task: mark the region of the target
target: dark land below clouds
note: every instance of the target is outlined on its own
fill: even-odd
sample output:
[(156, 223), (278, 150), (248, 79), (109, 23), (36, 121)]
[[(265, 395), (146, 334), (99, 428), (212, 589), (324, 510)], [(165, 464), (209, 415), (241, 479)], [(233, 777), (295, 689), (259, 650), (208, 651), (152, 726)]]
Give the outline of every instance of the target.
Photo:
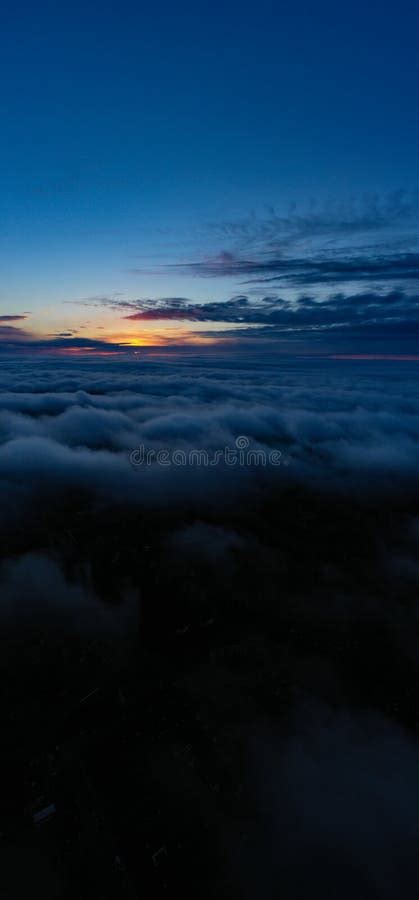
[[(181, 359), (141, 359), (136, 362), (24, 359), (0, 360), (0, 452), (2, 767), (1, 861), (4, 899), (11, 900), (39, 892), (45, 898), (104, 900), (141, 897), (263, 898), (417, 898), (419, 891), (419, 641), (418, 593), (419, 577), (419, 370), (417, 362), (266, 360), (250, 362), (241, 357), (197, 359), (192, 354)], [(240, 434), (258, 450), (280, 449), (287, 466), (131, 466), (129, 456), (136, 447), (209, 450), (233, 445)]]

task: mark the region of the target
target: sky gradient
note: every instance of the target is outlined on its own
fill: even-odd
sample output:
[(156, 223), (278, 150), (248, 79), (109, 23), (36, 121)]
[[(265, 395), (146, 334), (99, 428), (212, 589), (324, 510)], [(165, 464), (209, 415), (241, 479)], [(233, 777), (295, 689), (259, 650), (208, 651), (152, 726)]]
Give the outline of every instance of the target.
[(93, 5), (20, 4), (1, 13), (2, 142), (0, 146), (1, 218), (0, 344), (5, 352), (117, 352), (144, 347), (222, 346), (229, 350), (271, 347), (286, 353), (415, 355), (419, 330), (419, 175), (419, 66), (417, 50), (418, 12), (414, 3), (339, 6), (328, 2), (262, 3), (165, 3), (148, 8), (132, 3)]

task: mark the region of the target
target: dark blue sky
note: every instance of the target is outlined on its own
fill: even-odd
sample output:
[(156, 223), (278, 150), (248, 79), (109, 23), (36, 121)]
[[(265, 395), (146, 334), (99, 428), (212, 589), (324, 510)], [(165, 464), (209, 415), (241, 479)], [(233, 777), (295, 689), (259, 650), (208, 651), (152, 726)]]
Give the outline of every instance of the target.
[[(260, 0), (256, 3), (127, 3), (17, 4), (3, 10), (1, 24), (2, 139), (0, 143), (2, 308), (7, 315), (30, 311), (35, 334), (98, 323), (97, 305), (81, 324), (80, 309), (66, 302), (93, 297), (128, 301), (178, 296), (200, 302), (221, 301), (243, 291), (243, 284), (223, 267), (211, 279), (187, 266), (226, 253), (259, 261), (278, 253), (278, 234), (272, 235), (272, 216), (288, 222), (297, 216), (311, 220), (297, 253), (325, 252), (345, 232), (344, 223), (357, 221), (343, 251), (353, 250), (353, 233), (362, 234), (362, 247), (377, 243), (358, 225), (373, 209), (386, 218), (386, 252), (412, 251), (412, 207), (417, 208), (419, 141), (419, 15), (417, 3), (297, 3)], [(409, 215), (393, 214), (397, 189), (405, 189)], [(119, 334), (118, 327), (105, 317), (101, 327)], [(401, 286), (396, 277), (390, 287)]]

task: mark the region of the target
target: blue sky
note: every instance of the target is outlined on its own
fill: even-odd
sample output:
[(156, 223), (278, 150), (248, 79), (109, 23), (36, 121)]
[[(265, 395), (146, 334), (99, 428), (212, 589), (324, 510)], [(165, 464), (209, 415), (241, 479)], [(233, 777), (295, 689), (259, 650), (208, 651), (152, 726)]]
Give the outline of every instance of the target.
[[(179, 297), (201, 302), (229, 300), (243, 290), (242, 283), (221, 267), (214, 277), (198, 277), (187, 265), (227, 253), (268, 255), (273, 244), (262, 246), (261, 222), (309, 217), (317, 223), (297, 252), (323, 252), (340, 238), (346, 217), (362, 219), (373, 206), (389, 219), (386, 229), (386, 252), (414, 251), (417, 203), (419, 143), (419, 63), (417, 50), (418, 4), (313, 3), (260, 2), (256, 3), (161, 3), (146, 7), (137, 3), (91, 4), (19, 3), (3, 10), (1, 31), (2, 139), (0, 146), (1, 220), (0, 260), (2, 271), (0, 302), (5, 315), (30, 312), (30, 325), (37, 336), (84, 325), (94, 338), (99, 320), (97, 301), (80, 321), (80, 307), (69, 302), (101, 297), (126, 301)], [(100, 311), (100, 327), (117, 336), (124, 328), (106, 303)], [(353, 250), (355, 231), (363, 246), (371, 245), (373, 229), (357, 228), (346, 238), (345, 254)], [(393, 216), (395, 191), (405, 190), (410, 214)], [(330, 227), (318, 235), (318, 219), (326, 219)]]

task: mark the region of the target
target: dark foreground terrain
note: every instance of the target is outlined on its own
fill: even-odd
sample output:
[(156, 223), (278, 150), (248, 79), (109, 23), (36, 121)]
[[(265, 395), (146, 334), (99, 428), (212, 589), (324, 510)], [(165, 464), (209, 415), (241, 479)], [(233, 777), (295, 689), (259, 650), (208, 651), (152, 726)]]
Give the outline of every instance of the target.
[[(2, 725), (1, 898), (39, 897), (78, 900), (174, 896), (212, 898), (416, 898), (419, 894), (419, 657), (418, 653), (419, 429), (415, 389), (380, 372), (267, 368), (257, 385), (249, 370), (183, 366), (78, 366), (2, 369), (1, 471)], [(218, 471), (218, 482), (204, 470), (139, 471), (129, 464), (128, 453), (144, 440), (151, 446), (209, 447), (233, 442), (242, 433), (259, 447), (280, 447), (286, 456), (287, 467)]]

